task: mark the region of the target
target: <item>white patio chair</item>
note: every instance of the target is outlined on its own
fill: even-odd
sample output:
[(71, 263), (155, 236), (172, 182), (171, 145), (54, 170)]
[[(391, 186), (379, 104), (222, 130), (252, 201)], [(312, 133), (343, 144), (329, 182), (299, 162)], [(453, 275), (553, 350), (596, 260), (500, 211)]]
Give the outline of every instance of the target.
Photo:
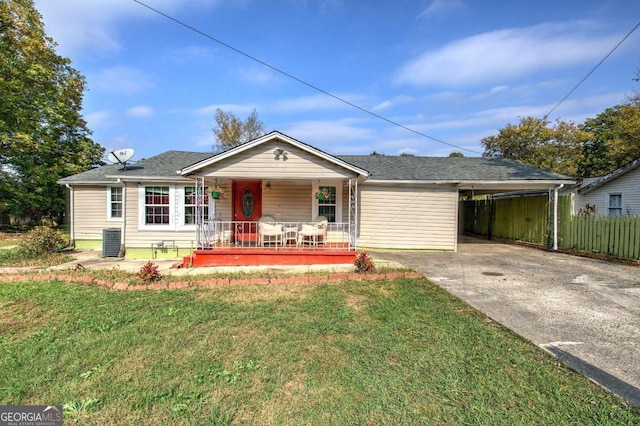
[(262, 246), (273, 243), (278, 247), (278, 244), (282, 245), (284, 240), (284, 234), (282, 224), (278, 224), (273, 217), (269, 216), (264, 216), (259, 219), (258, 224), (258, 244)]
[(324, 216), (318, 216), (313, 222), (312, 224), (303, 224), (299, 234), (301, 244), (309, 244), (313, 245), (317, 247), (320, 244), (324, 244), (326, 239), (328, 224), (328, 219)]

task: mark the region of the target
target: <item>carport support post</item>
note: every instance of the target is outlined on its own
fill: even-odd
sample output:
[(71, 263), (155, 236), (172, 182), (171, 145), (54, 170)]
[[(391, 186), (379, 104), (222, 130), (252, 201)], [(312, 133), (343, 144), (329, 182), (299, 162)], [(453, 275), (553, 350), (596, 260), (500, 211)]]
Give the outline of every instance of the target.
[(554, 250), (554, 242), (556, 238), (555, 231), (556, 233), (556, 222), (557, 206), (556, 201), (555, 192), (550, 189), (548, 191), (548, 198), (547, 227), (547, 242), (546, 246), (547, 250)]
[(555, 187), (553, 194), (554, 201), (553, 206), (553, 246), (552, 248), (554, 252), (558, 250), (558, 203), (559, 191), (564, 187), (564, 183), (560, 185)]

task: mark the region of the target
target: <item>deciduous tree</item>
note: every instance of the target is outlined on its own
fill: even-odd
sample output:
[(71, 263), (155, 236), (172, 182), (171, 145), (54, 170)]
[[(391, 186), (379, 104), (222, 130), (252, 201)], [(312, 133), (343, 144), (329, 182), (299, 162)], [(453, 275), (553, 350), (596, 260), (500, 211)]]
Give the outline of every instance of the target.
[(594, 118), (587, 119), (581, 128), (594, 136), (584, 145), (578, 172), (579, 177), (592, 177), (601, 176), (614, 170), (635, 159), (640, 157), (640, 104), (630, 101), (629, 103), (618, 105), (608, 108)]
[(546, 169), (558, 173), (574, 177), (577, 173), (577, 165), (582, 153), (582, 145), (590, 138), (590, 134), (581, 129), (572, 122), (557, 120), (554, 126), (550, 126), (549, 120), (532, 117), (523, 117), (517, 125), (509, 124), (496, 135), (483, 138), (481, 141), (485, 149), (482, 156), (495, 156), (507, 158)]
[(41, 16), (35, 8), (32, 0), (0, 0), (0, 198), (3, 202), (0, 207), (6, 213), (13, 214), (34, 222), (46, 217), (56, 220), (60, 219), (65, 210), (64, 189), (56, 183), (57, 179), (85, 170), (99, 163), (104, 150), (90, 139), (90, 132), (81, 114), (83, 94), (85, 83), (83, 76), (71, 66), (69, 59), (56, 55), (55, 42), (45, 34)]
[(215, 115), (216, 126), (213, 130), (216, 141), (213, 147), (214, 151), (221, 152), (247, 142), (261, 136), (265, 133), (263, 122), (259, 119), (257, 111), (254, 109), (250, 115), (243, 121), (231, 112), (226, 112), (218, 108)]

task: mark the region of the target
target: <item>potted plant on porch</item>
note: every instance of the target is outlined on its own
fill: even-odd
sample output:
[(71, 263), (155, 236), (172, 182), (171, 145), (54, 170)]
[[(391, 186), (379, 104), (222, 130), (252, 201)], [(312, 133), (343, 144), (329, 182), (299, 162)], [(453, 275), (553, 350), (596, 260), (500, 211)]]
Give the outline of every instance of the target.
[(330, 197), (329, 191), (325, 188), (321, 189), (323, 190), (318, 190), (313, 193), (313, 195), (316, 199), (320, 200), (327, 199)]
[(212, 198), (214, 199), (218, 199), (223, 198), (224, 194), (224, 190), (221, 188), (217, 186), (213, 188), (210, 193)]

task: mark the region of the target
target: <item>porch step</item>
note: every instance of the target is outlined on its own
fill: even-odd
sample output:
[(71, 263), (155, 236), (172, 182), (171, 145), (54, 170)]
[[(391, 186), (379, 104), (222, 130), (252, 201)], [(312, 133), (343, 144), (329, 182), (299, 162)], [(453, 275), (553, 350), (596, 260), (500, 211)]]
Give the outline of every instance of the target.
[(286, 265), (344, 264), (353, 264), (357, 253), (352, 250), (289, 250), (285, 249), (279, 250), (272, 250), (244, 248), (222, 248), (224, 249), (200, 250), (195, 250), (192, 256), (185, 256), (181, 267), (232, 266)]

